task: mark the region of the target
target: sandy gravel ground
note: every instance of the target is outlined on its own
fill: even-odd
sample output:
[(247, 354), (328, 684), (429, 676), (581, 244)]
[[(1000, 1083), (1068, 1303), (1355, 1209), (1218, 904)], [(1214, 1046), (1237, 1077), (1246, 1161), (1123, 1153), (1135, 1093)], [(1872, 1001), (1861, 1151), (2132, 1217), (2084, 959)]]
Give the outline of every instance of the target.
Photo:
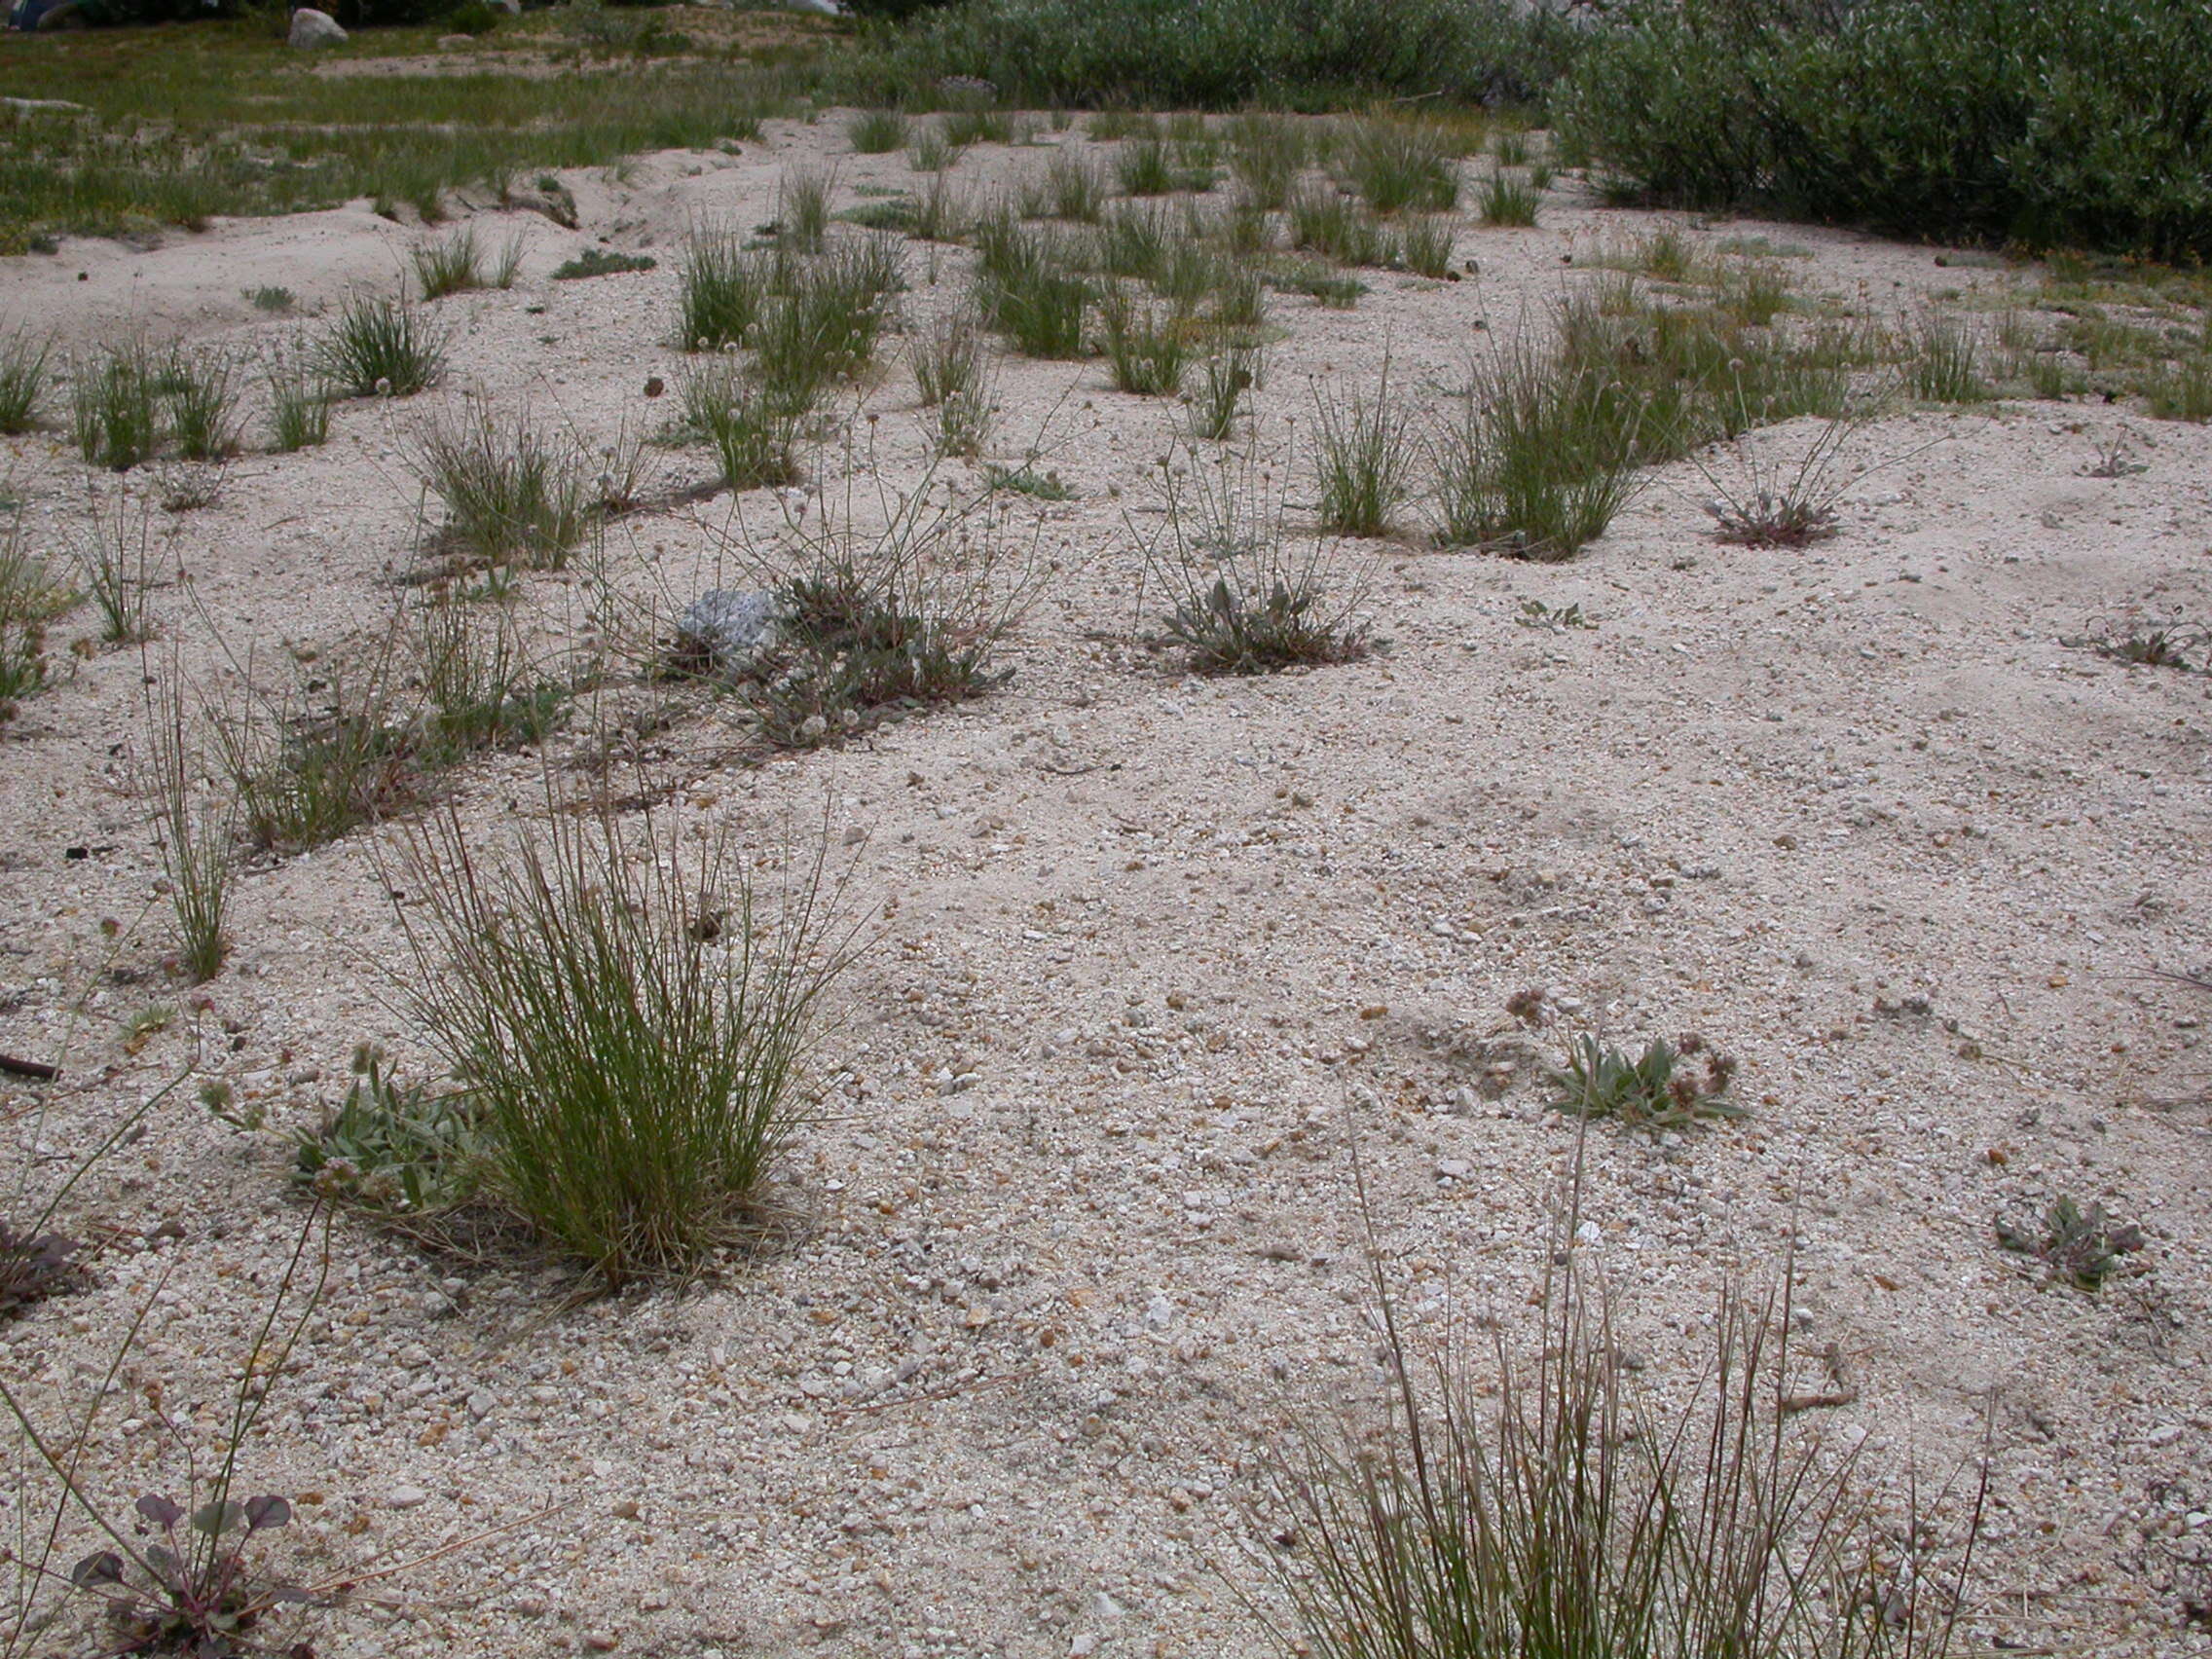
[[(1538, 1067), (1585, 1029), (1627, 1044), (1694, 1027), (1738, 1056), (1747, 1120), (1678, 1140), (1595, 1134), (1583, 1202), (1646, 1375), (1665, 1388), (1697, 1364), (1723, 1278), (1772, 1279), (1793, 1238), (1804, 1353), (1837, 1352), (1857, 1399), (1814, 1416), (1899, 1493), (1912, 1465), (1938, 1483), (1991, 1432), (1991, 1493), (1972, 1645), (2088, 1655), (2202, 1653), (2212, 1491), (2204, 994), (2152, 974), (2206, 964), (2209, 679), (2120, 664), (2058, 642), (2128, 607), (2212, 615), (2212, 432), (2086, 402), (1898, 414), (1859, 431), (1840, 535), (1806, 552), (1715, 545), (1694, 465), (1664, 467), (1604, 540), (1559, 568), (1431, 551), (1419, 535), (1346, 549), (1388, 650), (1359, 664), (1237, 682), (1182, 677), (1133, 607), (1178, 412), (1109, 388), (1100, 365), (1004, 361), (995, 460), (1039, 448), (1076, 498), (1001, 498), (1051, 575), (1009, 647), (1014, 682), (962, 711), (757, 766), (726, 707), (653, 739), (667, 820), (759, 840), (829, 807), (878, 942), (840, 987), (816, 1124), (788, 1165), (796, 1236), (700, 1288), (564, 1307), (558, 1270), (456, 1264), (341, 1220), (328, 1292), (250, 1452), (246, 1486), (299, 1502), (282, 1560), (310, 1577), (398, 1562), (561, 1506), (389, 1581), (310, 1631), (324, 1654), (1253, 1655), (1268, 1648), (1245, 1503), (1287, 1413), (1336, 1408), (1377, 1381), (1348, 1147), (1357, 1144), (1389, 1273), (1418, 1321), (1525, 1307), (1576, 1136), (1543, 1102)], [(196, 994), (165, 976), (135, 650), (71, 652), (84, 610), (55, 630), (55, 682), (0, 735), (0, 1051), (64, 1059), (57, 1090), (8, 1084), (11, 1147), (46, 1178), (192, 1064), (291, 1125), (334, 1103), (361, 1040), (422, 1067), (394, 989), (405, 957), (366, 833), (247, 875), (226, 973)], [(595, 446), (666, 415), (644, 383), (676, 374), (673, 259), (692, 220), (765, 221), (787, 164), (838, 156), (841, 204), (914, 182), (903, 156), (854, 157), (833, 118), (743, 147), (569, 176), (584, 228), (485, 208), (480, 229), (528, 239), (520, 286), (438, 303), (455, 331), (447, 390), (338, 407), (326, 449), (237, 461), (215, 506), (161, 519), (155, 664), (220, 690), (247, 664), (375, 637), (399, 599), (423, 509), (410, 453), (424, 421), (471, 387), (570, 421)], [(94, 1249), (90, 1287), (0, 1329), (8, 1366), (43, 1409), (85, 1396), (136, 1308), (153, 1309), (93, 1444), (93, 1485), (113, 1500), (178, 1483), (178, 1452), (143, 1404), (146, 1382), (203, 1449), (298, 1228), (281, 1144), (211, 1122), (183, 1086), (63, 1211)], [(1402, 395), (1439, 413), (1487, 340), (1546, 316), (1580, 252), (1655, 226), (1558, 190), (1533, 231), (1459, 231), (1480, 276), (1446, 285), (1383, 273), (1350, 313), (1282, 294), (1255, 440), (1288, 463), (1293, 518), (1309, 515), (1312, 378), (1371, 387), (1386, 349)], [(312, 313), (359, 283), (389, 289), (424, 238), (357, 206), (285, 221), (231, 223), (147, 250), (82, 241), (0, 271), (0, 321), (51, 320), (71, 349), (135, 328), (260, 350), (301, 325), (254, 313), (243, 291), (281, 283)], [(1693, 246), (1762, 234), (1811, 252), (1788, 263), (1802, 289), (1869, 314), (2030, 279), (1850, 234), (1680, 221)], [(621, 591), (680, 603), (714, 581), (733, 511), (767, 535), (782, 508), (767, 493), (618, 520), (606, 558)], [(2051, 1285), (1993, 1243), (1992, 1221), (2067, 1194), (2144, 1224), (2140, 1270), (2094, 1297)], [(62, 554), (96, 482), (54, 432), (5, 443), (34, 541)], [(925, 471), (912, 377), (892, 353), (853, 430), (862, 476), (911, 488)], [(455, 805), (488, 840), (527, 818), (542, 760), (521, 755), (462, 773)], [(531, 578), (525, 604), (554, 637), (590, 625), (589, 584), (575, 572)], [(971, 255), (913, 243), (911, 317), (954, 303)], [(554, 284), (551, 266), (595, 240), (661, 258), (653, 274)], [(981, 186), (1045, 165), (1046, 149), (973, 151), (954, 175)], [(1587, 630), (1523, 626), (1527, 601), (1580, 608)], [(124, 1022), (158, 1001), (178, 1017), (132, 1053)], [(698, 450), (655, 453), (671, 489), (709, 475)], [(1544, 986), (1550, 1023), (1523, 1033), (1503, 1004)], [(2083, 475), (2117, 438), (2145, 469)]]

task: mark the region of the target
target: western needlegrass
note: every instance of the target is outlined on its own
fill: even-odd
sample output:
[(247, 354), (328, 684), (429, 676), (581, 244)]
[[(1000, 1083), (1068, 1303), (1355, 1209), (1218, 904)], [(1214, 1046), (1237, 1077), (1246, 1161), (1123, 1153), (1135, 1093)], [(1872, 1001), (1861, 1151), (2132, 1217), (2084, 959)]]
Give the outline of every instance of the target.
[(1369, 208), (1324, 182), (1301, 188), (1290, 200), (1288, 210), (1292, 247), (1317, 252), (1343, 266), (1384, 267), (1396, 258), (1396, 240)]
[(851, 957), (853, 937), (826, 881), (826, 838), (784, 849), (784, 882), (771, 889), (726, 835), (701, 843), (649, 823), (633, 835), (611, 817), (548, 812), (543, 834), (489, 855), (454, 817), (414, 836), (404, 860), (405, 884), (422, 901), (398, 910), (411, 949), (410, 999), (426, 1034), (465, 1086), (465, 1104), (484, 1131), (485, 1192), (608, 1286), (690, 1270), (765, 1220), (763, 1186), (804, 1118), (796, 1088), (823, 993)]
[(1339, 150), (1339, 164), (1347, 182), (1376, 213), (1392, 214), (1405, 210), (1445, 211), (1456, 205), (1458, 194), (1457, 162), (1439, 131), (1406, 121), (1366, 120), (1355, 124)]
[(334, 391), (315, 353), (295, 344), (274, 348), (264, 366), (264, 379), (270, 404), (269, 426), (271, 448), (279, 453), (290, 453), (323, 444), (328, 438), (330, 404)]
[(1500, 167), (1493, 169), (1484, 181), (1478, 194), (1483, 222), (1492, 227), (1532, 227), (1536, 224), (1541, 193), (1525, 177)]
[(1914, 396), (1929, 402), (1962, 404), (1985, 401), (1992, 394), (1981, 373), (1981, 346), (1971, 326), (1939, 311), (1920, 317), (1910, 334), (1905, 364), (1906, 380)]
[(1450, 219), (1443, 215), (1409, 216), (1403, 223), (1400, 232), (1400, 254), (1405, 267), (1417, 275), (1433, 279), (1443, 279), (1450, 275), (1454, 237)]
[(1387, 354), (1373, 397), (1314, 386), (1320, 488), (1319, 515), (1324, 528), (1338, 535), (1370, 537), (1387, 535), (1396, 513), (1410, 493), (1411, 471), (1418, 451), (1410, 413), (1391, 396)]
[(465, 226), (437, 240), (415, 249), (411, 257), (422, 299), (428, 301), (486, 286), (483, 251), (473, 226)]
[(571, 686), (545, 675), (528, 647), (511, 608), (471, 605), (449, 589), (431, 590), (404, 615), (404, 664), (421, 702), (407, 739), (411, 757), (424, 767), (452, 765), (475, 754), (539, 742), (562, 720), (571, 701)]
[(1166, 143), (1161, 138), (1131, 139), (1114, 158), (1115, 178), (1125, 195), (1136, 197), (1166, 195), (1176, 189), (1176, 176)]
[(155, 507), (152, 499), (128, 498), (119, 489), (103, 502), (95, 497), (91, 503), (89, 527), (75, 539), (78, 561), (85, 586), (101, 619), (101, 642), (112, 645), (139, 644), (152, 636), (148, 598), (156, 576), (152, 526)]
[(685, 371), (681, 384), (686, 425), (713, 445), (719, 461), (722, 479), (731, 490), (742, 491), (791, 484), (800, 476), (794, 448), (804, 411), (793, 408), (784, 397), (769, 392), (733, 361), (717, 357)]
[(38, 422), (52, 350), (52, 339), (19, 327), (0, 338), (0, 435), (17, 435), (33, 430)]
[(779, 182), (775, 222), (780, 242), (801, 253), (812, 254), (822, 251), (829, 225), (836, 181), (835, 169), (803, 168), (785, 173)]
[(447, 551), (474, 565), (559, 569), (588, 530), (596, 505), (587, 458), (571, 433), (538, 427), (525, 410), (501, 420), (483, 400), (471, 399), (467, 412), (431, 422), (420, 440), (418, 470), (446, 509), (441, 538)]
[(1192, 399), (1189, 424), (1193, 437), (1213, 441), (1228, 439), (1235, 430), (1240, 400), (1260, 382), (1262, 348), (1241, 342), (1230, 344), (1223, 352), (1207, 360), (1201, 387)]
[(1306, 126), (1288, 117), (1253, 112), (1236, 117), (1229, 127), (1229, 150), (1231, 170), (1248, 200), (1265, 212), (1286, 207), (1292, 190), (1310, 157)]
[(178, 970), (194, 984), (217, 976), (231, 947), (227, 927), (233, 891), (234, 848), (239, 827), (236, 800), (200, 786), (204, 769), (188, 728), (187, 700), (173, 666), (166, 676), (148, 675), (145, 715), (146, 744), (142, 788), (154, 804), (155, 828), (176, 937)]
[(124, 471), (151, 458), (162, 439), (161, 365), (151, 346), (141, 339), (125, 342), (72, 365), (71, 436), (81, 458), (88, 463)]
[(178, 345), (160, 362), (159, 385), (166, 408), (168, 434), (178, 454), (188, 461), (222, 460), (239, 448), (239, 424), (236, 408), (239, 362), (229, 351), (219, 349), (192, 351)]
[(1171, 397), (1179, 395), (1189, 351), (1181, 319), (1176, 313), (1133, 300), (1125, 289), (1118, 284), (1106, 291), (1099, 308), (1103, 328), (1101, 344), (1117, 389), (1141, 395)]
[(959, 311), (910, 335), (908, 352), (921, 404), (933, 412), (939, 454), (970, 457), (979, 453), (990, 423), (991, 360), (979, 318), (971, 313)]
[(892, 153), (903, 148), (908, 140), (910, 124), (903, 111), (890, 108), (864, 111), (847, 125), (847, 137), (855, 153), (870, 155)]
[(1054, 155), (1048, 166), (1045, 184), (1053, 216), (1070, 221), (1088, 224), (1097, 222), (1102, 214), (1106, 192), (1105, 181), (1097, 167), (1078, 155), (1060, 153)]
[(31, 546), (18, 509), (0, 525), (0, 726), (14, 716), (20, 701), (42, 689), (46, 680), (44, 644), (46, 625), (76, 603), (76, 595), (53, 575), (43, 556)]
[(1082, 354), (1085, 343), (1084, 321), (1092, 299), (1090, 283), (1076, 271), (1073, 252), (1059, 237), (1048, 231), (1032, 230), (1003, 218), (985, 221), (977, 230), (978, 298), (984, 314), (1025, 355), (1044, 358), (1071, 358)]
[(814, 259), (783, 265), (777, 292), (770, 297), (753, 332), (755, 378), (772, 398), (798, 414), (813, 409), (835, 381), (859, 375), (870, 362), (889, 315), (887, 301), (903, 284), (898, 238), (872, 233), (865, 241), (848, 241)]
[(734, 229), (708, 226), (695, 228), (687, 240), (679, 272), (679, 319), (675, 341), (683, 350), (702, 351), (742, 345), (757, 320), (777, 280), (774, 254), (746, 247), (744, 238)]
[(424, 310), (403, 300), (352, 292), (342, 300), (337, 317), (319, 344), (319, 365), (330, 383), (351, 397), (414, 395), (435, 383), (444, 371), (446, 333)]
[(1145, 543), (1148, 578), (1163, 590), (1165, 637), (1183, 648), (1193, 673), (1244, 675), (1271, 673), (1294, 667), (1357, 660), (1371, 649), (1370, 630), (1357, 614), (1366, 590), (1364, 576), (1339, 581), (1334, 544), (1295, 537), (1289, 530), (1281, 484), (1255, 454), (1193, 455), (1186, 467), (1163, 465), (1164, 528)]
[(1385, 1401), (1379, 1417), (1308, 1421), (1274, 1459), (1263, 1524), (1284, 1543), (1271, 1562), (1304, 1641), (1322, 1659), (1470, 1659), (1490, 1655), (1730, 1655), (1734, 1659), (1938, 1659), (1948, 1648), (1978, 1536), (1987, 1478), (1945, 1485), (1924, 1508), (1918, 1482), (1906, 1516), (1886, 1514), (1858, 1444), (1827, 1439), (1798, 1408), (1788, 1292), (1724, 1291), (1689, 1362), (1686, 1393), (1650, 1385), (1632, 1366), (1617, 1299), (1572, 1241), (1569, 1214), (1524, 1334), (1503, 1325), (1470, 1356), (1457, 1324), (1420, 1334), (1394, 1303), (1380, 1258), (1373, 1276)]

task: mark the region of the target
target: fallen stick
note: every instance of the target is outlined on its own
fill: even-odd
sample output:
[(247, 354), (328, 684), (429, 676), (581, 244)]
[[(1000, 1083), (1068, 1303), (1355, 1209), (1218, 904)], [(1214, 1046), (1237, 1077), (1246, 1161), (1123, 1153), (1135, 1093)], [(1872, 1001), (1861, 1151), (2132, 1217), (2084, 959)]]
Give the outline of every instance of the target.
[(19, 1058), (0, 1051), (0, 1072), (37, 1081), (52, 1081), (59, 1077), (59, 1068), (54, 1064)]

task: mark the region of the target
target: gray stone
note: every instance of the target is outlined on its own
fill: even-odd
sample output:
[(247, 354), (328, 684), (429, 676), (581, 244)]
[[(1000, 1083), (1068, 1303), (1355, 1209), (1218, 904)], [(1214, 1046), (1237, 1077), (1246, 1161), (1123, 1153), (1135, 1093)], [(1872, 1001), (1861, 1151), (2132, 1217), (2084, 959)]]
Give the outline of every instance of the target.
[(348, 32), (329, 14), (310, 8), (303, 8), (293, 13), (287, 44), (296, 49), (309, 50), (344, 44), (349, 38)]
[(783, 608), (779, 597), (773, 591), (718, 589), (701, 594), (684, 611), (678, 624), (679, 644), (706, 654), (718, 672), (735, 677), (750, 673), (782, 637)]

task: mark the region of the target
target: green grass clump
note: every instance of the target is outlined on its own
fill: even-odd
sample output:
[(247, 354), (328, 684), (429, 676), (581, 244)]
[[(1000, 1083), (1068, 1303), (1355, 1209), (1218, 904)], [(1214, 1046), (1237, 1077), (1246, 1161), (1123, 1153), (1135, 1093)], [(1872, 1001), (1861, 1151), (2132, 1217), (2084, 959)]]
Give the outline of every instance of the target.
[(1456, 205), (1459, 190), (1456, 159), (1440, 134), (1421, 125), (1404, 121), (1368, 120), (1355, 124), (1338, 153), (1346, 181), (1374, 212), (1387, 215), (1406, 210), (1444, 211)]
[(1494, 227), (1532, 227), (1536, 224), (1540, 194), (1527, 179), (1498, 168), (1493, 170), (1480, 188), (1479, 201), (1484, 224)]
[(270, 402), (270, 446), (278, 453), (292, 453), (327, 442), (330, 403), (334, 392), (312, 352), (295, 346), (274, 350), (267, 363), (264, 376)]
[(724, 483), (736, 492), (794, 483), (800, 475), (794, 449), (803, 413), (783, 397), (770, 393), (733, 362), (716, 358), (685, 373), (682, 387), (687, 425), (715, 447)]
[(2196, 354), (2151, 378), (2144, 393), (2150, 413), (2157, 419), (2201, 423), (2212, 421), (2212, 355)]
[(1176, 175), (1165, 141), (1159, 138), (1140, 138), (1129, 142), (1117, 154), (1114, 164), (1116, 179), (1124, 193), (1132, 197), (1166, 195), (1176, 189)]
[(29, 546), (19, 510), (0, 529), (0, 725), (12, 719), (20, 701), (41, 689), (47, 680), (44, 647), (46, 624), (73, 605), (77, 597), (52, 575), (44, 559)]
[(1319, 448), (1320, 496), (1319, 516), (1324, 528), (1338, 535), (1372, 537), (1387, 535), (1394, 515), (1409, 495), (1411, 470), (1416, 452), (1410, 414), (1391, 399), (1387, 358), (1373, 397), (1314, 389)]
[(460, 292), (480, 289), (487, 285), (483, 252), (473, 226), (465, 226), (456, 232), (413, 251), (412, 260), (420, 292), (424, 301), (432, 301)]
[(1072, 358), (1082, 355), (1085, 343), (1084, 321), (1092, 299), (1090, 284), (1075, 271), (1071, 250), (1058, 237), (1001, 219), (987, 221), (977, 230), (978, 299), (984, 315), (1026, 355), (1045, 358)]
[(1103, 326), (1102, 346), (1116, 389), (1140, 395), (1173, 397), (1180, 393), (1189, 350), (1181, 317), (1172, 311), (1164, 312), (1132, 300), (1125, 290), (1118, 285), (1109, 289), (1099, 308)]
[(887, 154), (903, 149), (909, 139), (910, 124), (903, 112), (894, 108), (867, 110), (852, 120), (846, 129), (848, 139), (855, 153), (868, 155)]
[(161, 386), (166, 409), (168, 432), (179, 454), (188, 461), (224, 460), (238, 449), (239, 429), (236, 412), (238, 362), (229, 352), (220, 350), (190, 353), (179, 346), (169, 353), (161, 371)]
[[(1452, 1310), (1425, 1335), (1397, 1306), (1380, 1271), (1375, 1281), (1384, 1400), (1353, 1420), (1314, 1419), (1275, 1456), (1258, 1524), (1282, 1543), (1269, 1561), (1302, 1643), (1323, 1659), (1596, 1659), (1600, 1656), (1755, 1659), (1943, 1659), (1968, 1594), (1988, 1482), (1972, 1474), (1931, 1495), (1917, 1481), (1882, 1479), (1812, 1425), (1787, 1286), (1758, 1298), (1724, 1289), (1706, 1333), (1664, 1382), (1651, 1382), (1624, 1340), (1626, 1310), (1574, 1235), (1579, 1216), (1570, 1208), (1553, 1229), (1531, 1316), (1486, 1344), (1466, 1345)], [(1897, 1517), (1892, 1493), (1914, 1494)]]
[(835, 171), (807, 168), (786, 173), (779, 181), (775, 223), (780, 242), (803, 254), (814, 254), (822, 251), (830, 217), (830, 207), (836, 181)]
[(1229, 125), (1230, 166), (1246, 199), (1262, 211), (1280, 210), (1288, 204), (1291, 193), (1310, 156), (1306, 127), (1290, 117), (1247, 111)]
[(1449, 276), (1454, 240), (1450, 218), (1442, 215), (1409, 217), (1400, 228), (1400, 252), (1405, 267), (1419, 276), (1441, 280)]
[(317, 658), (312, 682), (303, 671), (289, 694), (266, 695), (249, 685), (243, 707), (225, 712), (211, 726), (215, 762), (236, 803), (247, 842), (262, 850), (286, 853), (308, 850), (409, 807), (418, 797), (410, 723), (400, 704), (395, 641), (387, 635), (363, 651)]
[(795, 858), (793, 881), (774, 903), (754, 886), (741, 851), (724, 839), (698, 847), (676, 832), (630, 837), (616, 821), (548, 812), (546, 836), (488, 859), (453, 821), (412, 844), (407, 880), (423, 907), (403, 912), (415, 960), (414, 1010), (444, 1060), (466, 1081), (466, 1103), (483, 1135), (487, 1192), (609, 1286), (693, 1268), (758, 1221), (764, 1181), (803, 1117), (794, 1089), (820, 996), (847, 958), (822, 888), (823, 858)]
[(817, 259), (790, 265), (784, 269), (780, 290), (769, 302), (755, 330), (754, 377), (771, 397), (797, 414), (814, 409), (833, 383), (859, 374), (871, 359), (887, 318), (885, 300), (903, 284), (898, 239), (879, 235), (864, 242), (849, 242)]
[(1062, 153), (1055, 155), (1048, 166), (1046, 184), (1054, 217), (1092, 225), (1100, 219), (1105, 198), (1105, 183), (1097, 168), (1078, 155)]
[(592, 247), (555, 267), (551, 275), (553, 280), (576, 280), (613, 275), (647, 272), (656, 268), (657, 261), (650, 256), (631, 254), (616, 250)]
[(1258, 346), (1234, 342), (1220, 354), (1207, 360), (1201, 388), (1193, 396), (1189, 425), (1193, 437), (1217, 442), (1233, 434), (1240, 401), (1260, 381), (1262, 351)]
[(424, 311), (402, 300), (352, 293), (342, 301), (338, 317), (319, 345), (319, 364), (331, 384), (354, 397), (414, 395), (433, 385), (444, 371), (445, 333)]
[(1925, 401), (1956, 404), (1986, 401), (1992, 394), (1980, 372), (1981, 350), (1978, 339), (1969, 326), (1946, 314), (1935, 312), (1921, 318), (1908, 339), (1905, 377), (1913, 395)]
[(685, 351), (714, 350), (743, 344), (758, 318), (778, 279), (777, 264), (772, 251), (749, 249), (735, 230), (707, 227), (694, 230), (687, 242), (679, 272), (679, 320), (675, 342)]
[(1384, 267), (1394, 262), (1397, 246), (1388, 229), (1355, 200), (1324, 184), (1300, 190), (1290, 201), (1289, 211), (1292, 247), (1315, 252), (1345, 266)]
[(33, 336), (27, 329), (19, 327), (0, 339), (0, 435), (17, 435), (32, 430), (37, 424), (52, 348), (50, 337)]
[(586, 456), (569, 433), (540, 429), (524, 410), (503, 421), (481, 402), (460, 419), (434, 422), (422, 439), (419, 463), (424, 481), (444, 505), (446, 517), (440, 537), (449, 551), (475, 565), (559, 569), (588, 529), (597, 505)]
[(161, 439), (160, 379), (155, 353), (143, 341), (132, 341), (110, 349), (93, 359), (73, 364), (71, 395), (71, 434), (81, 458), (88, 463), (124, 471), (152, 457)]

